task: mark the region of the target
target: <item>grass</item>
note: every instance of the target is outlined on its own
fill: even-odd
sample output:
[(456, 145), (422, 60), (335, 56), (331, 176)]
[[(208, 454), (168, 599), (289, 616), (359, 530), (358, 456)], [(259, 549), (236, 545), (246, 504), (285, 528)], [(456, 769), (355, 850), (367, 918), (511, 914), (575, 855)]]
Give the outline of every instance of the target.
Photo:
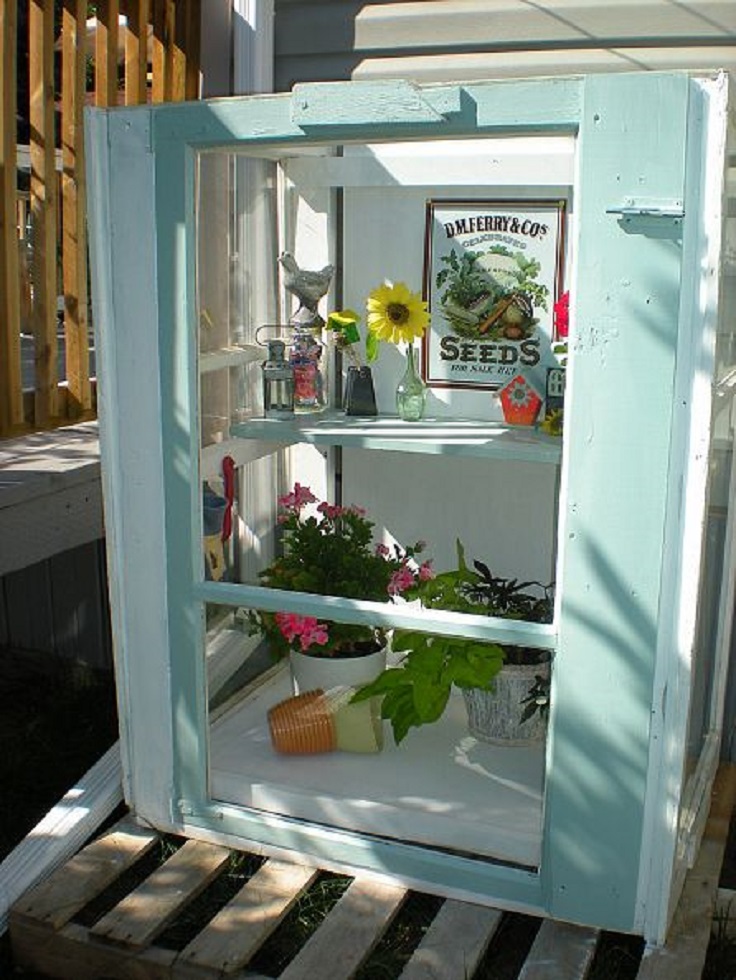
[(733, 926), (729, 924), (727, 920), (715, 921), (713, 932), (709, 946), (704, 970), (702, 976), (702, 980), (736, 980), (736, 940), (733, 934)]

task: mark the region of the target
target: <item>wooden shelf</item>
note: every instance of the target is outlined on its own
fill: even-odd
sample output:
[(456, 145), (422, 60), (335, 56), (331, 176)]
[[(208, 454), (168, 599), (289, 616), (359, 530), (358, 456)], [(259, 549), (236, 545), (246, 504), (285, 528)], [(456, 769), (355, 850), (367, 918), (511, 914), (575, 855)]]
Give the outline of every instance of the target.
[(265, 356), (263, 348), (255, 344), (248, 345), (244, 344), (201, 353), (199, 365), (201, 375), (224, 369), (263, 361)]
[(373, 419), (356, 419), (340, 413), (325, 413), (321, 415), (295, 416), (293, 421), (258, 418), (231, 426), (231, 434), (240, 438), (288, 445), (298, 443), (438, 455), (472, 456), (558, 464), (561, 457), (562, 439), (549, 436), (533, 428), (508, 426), (484, 421), (460, 419), (425, 419), (419, 422), (404, 422), (397, 417), (383, 416)]
[(210, 738), (210, 791), (214, 799), (299, 819), (418, 844), (463, 851), (532, 868), (541, 861), (542, 822), (545, 744), (541, 743), (528, 747), (503, 747), (482, 743), (469, 734), (463, 699), (454, 691), (446, 712), (438, 722), (412, 731), (400, 746), (395, 746), (388, 722), (384, 723), (384, 751), (367, 755), (343, 752), (301, 756), (280, 756), (271, 746), (266, 715), (269, 707), (291, 694), (290, 674), (286, 667), (273, 672), (242, 700), (212, 723)]

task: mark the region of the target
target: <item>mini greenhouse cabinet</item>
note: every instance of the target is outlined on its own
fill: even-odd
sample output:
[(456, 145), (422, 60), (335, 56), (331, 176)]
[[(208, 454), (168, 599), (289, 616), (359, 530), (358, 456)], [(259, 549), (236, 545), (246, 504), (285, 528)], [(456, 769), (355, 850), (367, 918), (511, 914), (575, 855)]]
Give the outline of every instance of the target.
[[(367, 869), (429, 891), (662, 940), (704, 824), (719, 753), (733, 602), (733, 494), (735, 254), (728, 76), (636, 74), (423, 86), (397, 81), (297, 85), (293, 93), (88, 113), (94, 315), (98, 330), (100, 413), (126, 800), (141, 819), (163, 829), (343, 869)], [(547, 736), (531, 745), (498, 746), (471, 736), (459, 690), (439, 720), (413, 729), (397, 747), (386, 721), (383, 751), (279, 755), (268, 737), (267, 710), (291, 694), (289, 669), (247, 625), (255, 610), (314, 617), (315, 621), (533, 646), (553, 656)], [(367, 508), (378, 544), (425, 542), (437, 572), (454, 567), (456, 540), (500, 576), (555, 584), (554, 615), (549, 623), (483, 616), (344, 595), (339, 582), (327, 595), (266, 587), (258, 576), (282, 548), (277, 501), (299, 482), (320, 500)], [(286, 251), (310, 274), (327, 269), (316, 311), (356, 310), (363, 352), (366, 296), (386, 279), (425, 293), (432, 319), (420, 352), (428, 393), (424, 419), (399, 421), (393, 396), (407, 359), (401, 346), (383, 342), (372, 368), (377, 415), (347, 416), (339, 402), (351, 354), (315, 332), (325, 411), (264, 418), (262, 364), (275, 337), (292, 351), (296, 303), (279, 257)], [(478, 261), (496, 285), (478, 297), (465, 333), (436, 285), (455, 236), (457, 263)], [(533, 305), (529, 336), (488, 332), (498, 309), (480, 326), (480, 310), (505, 276)], [(539, 425), (562, 387), (545, 388), (545, 368), (558, 366), (552, 307), (570, 294), (562, 436)], [(504, 416), (503, 389), (521, 376), (541, 411), (520, 426)], [(530, 231), (550, 233), (546, 253)]]

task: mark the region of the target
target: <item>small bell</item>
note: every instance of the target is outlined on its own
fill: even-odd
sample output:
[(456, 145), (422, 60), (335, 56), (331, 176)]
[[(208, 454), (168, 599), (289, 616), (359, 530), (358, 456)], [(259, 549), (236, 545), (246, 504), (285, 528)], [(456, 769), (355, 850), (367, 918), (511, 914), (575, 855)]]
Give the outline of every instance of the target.
[(269, 340), (268, 345), (268, 359), (262, 364), (263, 385), (264, 414), (266, 418), (287, 419), (292, 418), (294, 414), (294, 371), (290, 365), (285, 359), (285, 343), (280, 340)]

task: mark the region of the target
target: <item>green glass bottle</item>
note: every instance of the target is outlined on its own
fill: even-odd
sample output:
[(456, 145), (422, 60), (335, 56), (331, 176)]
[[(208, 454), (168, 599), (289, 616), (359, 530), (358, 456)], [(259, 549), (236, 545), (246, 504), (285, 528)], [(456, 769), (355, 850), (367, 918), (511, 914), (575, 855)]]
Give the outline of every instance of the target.
[(427, 390), (426, 385), (417, 372), (414, 347), (412, 343), (407, 350), (407, 364), (405, 372), (398, 384), (396, 392), (396, 404), (399, 417), (405, 421), (418, 421), (424, 416)]

